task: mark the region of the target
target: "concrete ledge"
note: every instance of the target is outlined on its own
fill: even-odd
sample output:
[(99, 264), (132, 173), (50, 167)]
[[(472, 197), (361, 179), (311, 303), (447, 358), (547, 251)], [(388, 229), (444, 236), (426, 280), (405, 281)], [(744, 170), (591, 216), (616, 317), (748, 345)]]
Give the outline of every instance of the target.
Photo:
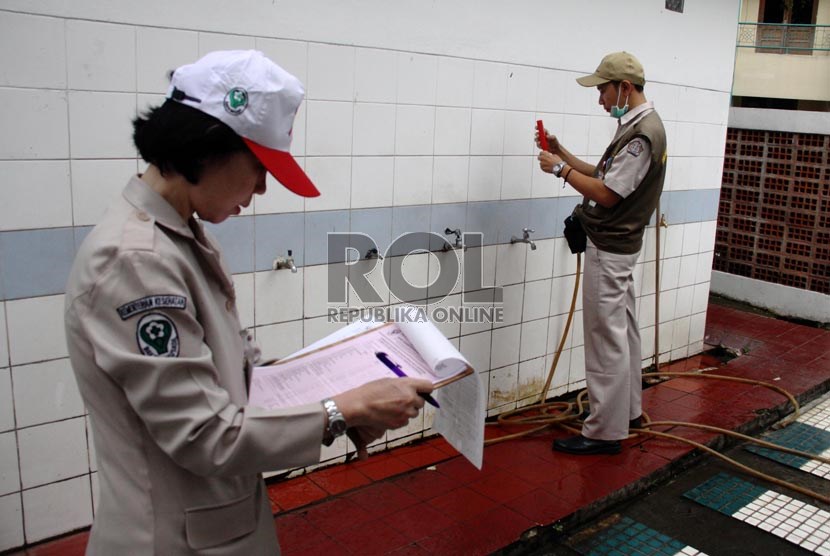
[(830, 113), (824, 112), (733, 107), (729, 109), (728, 127), (742, 129), (775, 131), (784, 132), (821, 134), (825, 135), (830, 134)]
[(712, 271), (710, 288), (711, 292), (730, 299), (748, 303), (756, 307), (763, 308), (781, 316), (798, 318), (821, 323), (830, 323), (830, 296), (819, 293), (734, 275), (718, 271)]

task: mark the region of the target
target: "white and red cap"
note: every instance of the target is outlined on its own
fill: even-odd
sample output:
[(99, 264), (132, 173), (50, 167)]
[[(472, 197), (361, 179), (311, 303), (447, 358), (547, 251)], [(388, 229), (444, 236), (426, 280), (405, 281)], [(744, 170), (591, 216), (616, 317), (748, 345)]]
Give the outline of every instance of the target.
[(289, 152), (295, 115), (304, 97), (304, 89), (299, 80), (257, 51), (252, 50), (213, 51), (194, 63), (182, 66), (174, 71), (167, 97), (211, 115), (227, 125), (241, 137), (253, 153), (273, 176), (290, 191), (305, 197), (317, 197), (320, 193)]

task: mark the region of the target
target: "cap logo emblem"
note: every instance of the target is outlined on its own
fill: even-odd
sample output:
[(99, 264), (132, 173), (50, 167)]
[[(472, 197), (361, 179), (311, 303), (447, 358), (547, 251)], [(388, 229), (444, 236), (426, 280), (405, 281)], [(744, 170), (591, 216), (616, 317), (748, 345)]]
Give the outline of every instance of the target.
[(248, 94), (246, 90), (236, 86), (227, 93), (223, 101), (223, 105), (226, 111), (235, 115), (241, 114), (247, 108), (248, 102)]

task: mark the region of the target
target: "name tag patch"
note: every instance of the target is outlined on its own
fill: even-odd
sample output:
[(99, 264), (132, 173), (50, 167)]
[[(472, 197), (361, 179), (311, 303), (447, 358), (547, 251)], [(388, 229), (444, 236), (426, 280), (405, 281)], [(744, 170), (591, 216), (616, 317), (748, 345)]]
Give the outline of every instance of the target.
[(170, 295), (152, 295), (132, 301), (121, 306), (116, 309), (121, 319), (126, 320), (135, 315), (151, 310), (164, 308), (175, 309), (186, 309), (187, 300), (184, 296)]
[(153, 313), (144, 316), (138, 321), (136, 335), (139, 348), (143, 355), (161, 357), (178, 357), (180, 345), (176, 326), (167, 316), (157, 313)]

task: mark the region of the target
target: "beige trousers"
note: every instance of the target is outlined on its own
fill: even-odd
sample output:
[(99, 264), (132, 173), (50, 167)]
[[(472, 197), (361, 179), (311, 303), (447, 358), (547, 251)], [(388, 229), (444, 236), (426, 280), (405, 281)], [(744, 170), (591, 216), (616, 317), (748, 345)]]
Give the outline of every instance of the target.
[(583, 297), (583, 322), (585, 345), (585, 362), (587, 387), (590, 404), (590, 415), (583, 426), (583, 435), (588, 438), (602, 440), (620, 440), (628, 437), (628, 421), (640, 416), (642, 412), (641, 345), (636, 313), (633, 271), (639, 254), (621, 255), (599, 250), (589, 241), (585, 254)]

